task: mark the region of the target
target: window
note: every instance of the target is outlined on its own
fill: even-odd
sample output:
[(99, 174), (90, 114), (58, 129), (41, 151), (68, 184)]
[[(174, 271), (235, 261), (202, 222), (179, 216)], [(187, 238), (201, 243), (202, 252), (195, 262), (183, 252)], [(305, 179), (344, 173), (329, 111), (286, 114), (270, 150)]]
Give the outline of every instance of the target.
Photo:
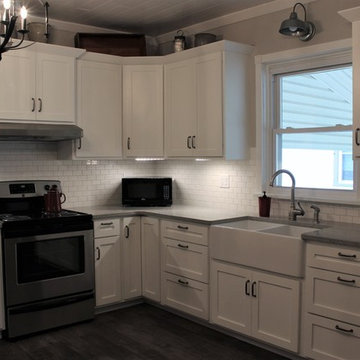
[[(275, 170), (283, 168), (289, 170), (295, 175), (297, 187), (308, 188), (353, 190), (352, 133), (352, 69), (351, 64), (292, 73), (278, 74), (274, 75), (275, 92), (274, 101), (275, 115), (273, 133), (274, 131), (274, 157)], [(290, 186), (290, 179), (284, 175), (284, 179), (280, 178), (277, 185)]]
[(352, 87), (351, 40), (340, 40), (319, 46), (315, 45), (305, 48), (289, 50), (265, 55), (260, 55), (255, 58), (256, 66), (256, 85), (257, 137), (256, 142), (258, 150), (257, 159), (259, 179), (259, 192), (266, 189), (272, 197), (289, 198), (290, 177), (284, 174), (278, 176), (274, 187), (269, 187), (270, 178), (276, 170), (287, 169), (293, 173), (296, 181), (296, 199), (327, 201), (346, 203), (357, 203), (359, 196), (357, 180), (358, 176), (358, 165), (352, 158)]

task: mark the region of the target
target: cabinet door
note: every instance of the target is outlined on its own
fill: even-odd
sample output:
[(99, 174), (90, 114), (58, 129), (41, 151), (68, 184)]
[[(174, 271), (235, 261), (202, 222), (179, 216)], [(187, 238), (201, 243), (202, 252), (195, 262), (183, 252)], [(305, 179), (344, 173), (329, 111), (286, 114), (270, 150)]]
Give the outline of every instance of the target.
[(251, 304), (250, 289), (251, 271), (240, 267), (215, 261), (211, 261), (210, 292), (210, 305), (211, 303), (210, 316), (211, 322), (246, 335), (251, 335)]
[(38, 52), (36, 59), (36, 100), (37, 104), (36, 111), (36, 119), (42, 121), (52, 121), (64, 123), (75, 123), (75, 59), (72, 57), (49, 54)]
[[(3, 277), (2, 268), (3, 270), (2, 263), (2, 246), (0, 246), (0, 331), (3, 329), (5, 329), (5, 320), (4, 301), (3, 281)], [(1, 233), (0, 236), (0, 243), (2, 243), (1, 240)]]
[(299, 299), (300, 289), (299, 281), (278, 276), (270, 275), (258, 272), (253, 272), (252, 279), (251, 293), (252, 303), (252, 336), (280, 347), (296, 352), (298, 348), (299, 316)]
[(122, 275), (123, 293), (123, 297), (125, 300), (140, 296), (142, 292), (141, 285), (141, 249), (140, 226), (140, 217), (129, 217), (123, 219), (122, 231)]
[(120, 253), (120, 236), (112, 236), (114, 237), (95, 238), (95, 272), (96, 294), (96, 305), (98, 306), (105, 305), (117, 302), (121, 300)]
[(1, 61), (0, 72), (0, 78), (3, 85), (0, 89), (0, 119), (35, 120), (35, 53), (30, 49), (24, 49), (20, 51), (11, 51), (4, 54)]
[(193, 156), (193, 149), (191, 143), (193, 135), (195, 137), (196, 127), (196, 75), (194, 59), (193, 59), (166, 65), (165, 66), (165, 134), (166, 150), (167, 156)]
[(124, 153), (128, 156), (164, 156), (163, 141), (164, 134), (163, 113), (163, 65), (124, 65), (123, 70), (123, 120), (124, 142)]
[(195, 147), (196, 156), (223, 156), (223, 105), (222, 65), (222, 54), (220, 53), (211, 54), (197, 58), (196, 63), (196, 87), (197, 109), (197, 126), (194, 140), (192, 145)]
[(322, 360), (355, 360), (359, 359), (360, 347), (360, 328), (356, 326), (338, 321), (319, 316), (308, 314), (307, 313), (304, 320), (305, 326), (304, 337), (305, 351), (305, 355), (311, 359)]
[(360, 95), (360, 48), (359, 44), (360, 38), (360, 21), (356, 21), (352, 23), (352, 32), (353, 52), (352, 56), (353, 78), (353, 140), (353, 157), (360, 157), (360, 103), (359, 99)]
[(77, 73), (78, 94), (78, 124), (84, 131), (84, 135), (81, 148), (76, 150), (76, 156), (79, 158), (120, 158), (122, 153), (122, 136), (121, 123), (122, 113), (121, 96), (122, 92), (121, 83), (121, 65), (103, 63), (86, 61), (78, 61)]
[(161, 300), (160, 293), (160, 286), (161, 282), (160, 271), (160, 238), (159, 219), (155, 219), (147, 217), (141, 217), (141, 233), (142, 255), (142, 295), (145, 297), (158, 302)]

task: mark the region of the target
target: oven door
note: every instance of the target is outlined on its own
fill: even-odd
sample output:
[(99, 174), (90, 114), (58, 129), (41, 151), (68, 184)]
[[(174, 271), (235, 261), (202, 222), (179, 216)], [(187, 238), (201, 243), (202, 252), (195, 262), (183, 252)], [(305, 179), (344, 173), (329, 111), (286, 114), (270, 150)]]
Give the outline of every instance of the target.
[(44, 235), (3, 239), (4, 247), (4, 262), (6, 303), (7, 307), (47, 299), (94, 290), (94, 248), (93, 230), (86, 230)]

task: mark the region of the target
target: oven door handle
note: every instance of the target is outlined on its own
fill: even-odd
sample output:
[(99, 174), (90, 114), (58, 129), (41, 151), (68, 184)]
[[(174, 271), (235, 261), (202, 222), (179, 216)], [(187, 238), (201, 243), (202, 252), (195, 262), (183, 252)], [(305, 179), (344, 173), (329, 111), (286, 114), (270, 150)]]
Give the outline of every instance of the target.
[(101, 251), (99, 247), (96, 247), (97, 255), (96, 259), (97, 261), (100, 260), (101, 255)]

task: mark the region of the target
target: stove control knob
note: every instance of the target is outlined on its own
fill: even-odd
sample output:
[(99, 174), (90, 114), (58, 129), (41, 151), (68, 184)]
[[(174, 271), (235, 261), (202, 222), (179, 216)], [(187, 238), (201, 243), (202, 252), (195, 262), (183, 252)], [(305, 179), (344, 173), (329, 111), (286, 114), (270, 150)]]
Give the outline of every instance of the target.
[(50, 190), (50, 185), (45, 185), (44, 188), (46, 191)]

